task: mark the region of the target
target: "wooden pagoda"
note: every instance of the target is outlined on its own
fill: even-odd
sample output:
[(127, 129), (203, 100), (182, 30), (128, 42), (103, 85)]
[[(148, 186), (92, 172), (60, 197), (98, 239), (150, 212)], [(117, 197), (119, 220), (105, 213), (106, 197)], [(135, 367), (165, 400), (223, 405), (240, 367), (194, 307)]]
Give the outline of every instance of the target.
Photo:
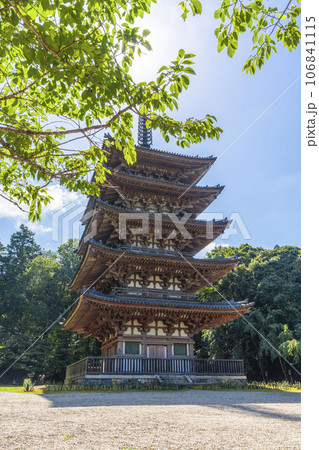
[[(217, 369), (200, 369), (193, 355), (193, 335), (201, 331), (231, 321), (248, 312), (251, 304), (244, 302), (203, 302), (196, 292), (225, 275), (239, 263), (237, 258), (198, 259), (193, 256), (219, 236), (229, 225), (227, 219), (208, 223), (195, 218), (223, 191), (223, 186), (204, 187), (196, 185), (215, 161), (215, 157), (193, 157), (152, 149), (149, 144), (149, 137), (144, 134), (136, 147), (137, 161), (134, 165), (127, 165), (121, 152), (111, 147), (108, 162), (111, 173), (100, 187), (100, 198), (89, 198), (83, 220), (85, 228), (77, 250), (82, 260), (70, 287), (82, 293), (74, 310), (64, 324), (64, 329), (75, 331), (94, 337), (102, 343), (102, 358), (89, 358), (68, 368), (67, 380), (75, 380), (80, 374), (146, 374), (211, 372)], [(243, 372), (243, 366), (236, 361), (226, 372)]]

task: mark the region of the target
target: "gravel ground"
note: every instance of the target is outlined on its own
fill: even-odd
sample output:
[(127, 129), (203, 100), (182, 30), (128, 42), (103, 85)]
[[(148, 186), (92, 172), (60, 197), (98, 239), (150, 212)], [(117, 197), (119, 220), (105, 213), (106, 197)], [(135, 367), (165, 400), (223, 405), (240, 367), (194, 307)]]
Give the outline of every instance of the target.
[(222, 392), (189, 390), (180, 392), (84, 393), (73, 393), (41, 395), (0, 392), (0, 449), (7, 449), (115, 449), (129, 450), (146, 449), (263, 449), (300, 449), (300, 394), (284, 392)]

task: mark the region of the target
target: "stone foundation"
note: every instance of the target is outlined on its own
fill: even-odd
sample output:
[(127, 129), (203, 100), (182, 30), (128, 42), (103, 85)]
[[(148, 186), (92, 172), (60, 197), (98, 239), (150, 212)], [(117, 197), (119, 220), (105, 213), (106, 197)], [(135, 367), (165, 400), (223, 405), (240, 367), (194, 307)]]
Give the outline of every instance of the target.
[(87, 375), (74, 380), (70, 384), (97, 385), (112, 385), (115, 387), (123, 384), (127, 385), (131, 384), (134, 385), (153, 384), (151, 383), (160, 384), (169, 384), (186, 385), (190, 387), (193, 385), (197, 385), (214, 384), (222, 382), (228, 382), (242, 384), (247, 384), (247, 377), (243, 375), (223, 375), (207, 376), (174, 374), (170, 375)]

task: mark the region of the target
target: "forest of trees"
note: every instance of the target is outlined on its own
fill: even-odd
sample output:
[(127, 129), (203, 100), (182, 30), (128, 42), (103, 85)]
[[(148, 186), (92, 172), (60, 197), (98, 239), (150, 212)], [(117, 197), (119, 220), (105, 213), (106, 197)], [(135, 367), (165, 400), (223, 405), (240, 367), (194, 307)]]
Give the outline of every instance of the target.
[[(230, 256), (235, 254), (242, 259), (238, 267), (214, 284), (214, 287), (208, 287), (203, 290), (204, 296), (207, 301), (221, 301), (233, 299), (237, 301), (247, 299), (255, 304), (249, 315), (211, 330), (203, 331), (201, 338), (197, 338), (197, 354), (204, 357), (244, 359), (246, 371), (249, 379), (282, 379), (293, 380), (299, 379), (301, 350), (300, 340), (301, 330), (301, 272), (300, 249), (292, 246), (276, 246), (272, 251), (261, 248), (253, 248), (248, 245), (242, 245), (238, 248), (232, 247), (218, 247), (209, 254), (210, 259), (220, 256)], [(278, 353), (272, 346), (280, 352)]]
[[(255, 303), (246, 320), (242, 318), (196, 336), (196, 357), (243, 358), (249, 379), (299, 379), (293, 367), (300, 371), (300, 249), (295, 247), (275, 247), (272, 251), (243, 245), (238, 248), (230, 247), (218, 247), (209, 254), (210, 258), (236, 254), (243, 259), (238, 267), (214, 285), (203, 290), (205, 301), (224, 301), (223, 296), (227, 299), (243, 300), (247, 298)], [(6, 247), (0, 244), (0, 375), (77, 299), (77, 293), (69, 291), (68, 286), (80, 260), (74, 252), (76, 242), (71, 240), (60, 246), (56, 252), (45, 251), (35, 242), (34, 234), (23, 224), (18, 231), (12, 234), (10, 242)], [(28, 375), (36, 381), (63, 381), (66, 366), (86, 356), (100, 355), (100, 344), (93, 339), (82, 337), (78, 334), (62, 330), (61, 324), (66, 317), (61, 317), (37, 343), (3, 376), (0, 383), (20, 383)], [(259, 332), (279, 351), (283, 358), (269, 345)]]
[[(12, 235), (10, 242), (6, 247), (1, 246), (0, 251), (0, 350), (0, 375), (22, 353), (32, 344), (34, 340), (76, 300), (77, 293), (69, 291), (67, 285), (71, 280), (79, 262), (79, 258), (74, 252), (76, 244), (72, 239), (60, 246), (56, 252), (44, 251), (36, 244), (33, 233), (23, 225)], [(88, 355), (100, 355), (99, 343), (93, 339), (84, 339), (78, 334), (62, 330), (61, 324), (63, 317), (31, 348), (29, 352), (18, 361), (4, 376), (0, 383), (21, 382), (25, 376), (29, 376), (36, 380), (44, 380), (63, 381), (65, 372), (65, 366)]]

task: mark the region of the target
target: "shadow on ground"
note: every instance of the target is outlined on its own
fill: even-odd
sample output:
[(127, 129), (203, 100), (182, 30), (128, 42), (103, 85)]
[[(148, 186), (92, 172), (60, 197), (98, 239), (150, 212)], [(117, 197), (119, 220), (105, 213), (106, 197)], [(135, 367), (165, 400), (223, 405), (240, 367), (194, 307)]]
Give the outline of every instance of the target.
[(282, 392), (235, 392), (198, 391), (191, 390), (180, 392), (121, 392), (115, 393), (105, 392), (96, 392), (90, 393), (80, 392), (57, 394), (40, 395), (50, 402), (50, 406), (54, 408), (97, 407), (105, 406), (109, 407), (118, 406), (145, 406), (156, 405), (160, 406), (189, 405), (195, 405), (211, 408), (228, 408), (241, 411), (250, 414), (292, 421), (300, 421), (299, 415), (282, 414), (277, 405), (291, 403), (300, 403), (300, 393)]

